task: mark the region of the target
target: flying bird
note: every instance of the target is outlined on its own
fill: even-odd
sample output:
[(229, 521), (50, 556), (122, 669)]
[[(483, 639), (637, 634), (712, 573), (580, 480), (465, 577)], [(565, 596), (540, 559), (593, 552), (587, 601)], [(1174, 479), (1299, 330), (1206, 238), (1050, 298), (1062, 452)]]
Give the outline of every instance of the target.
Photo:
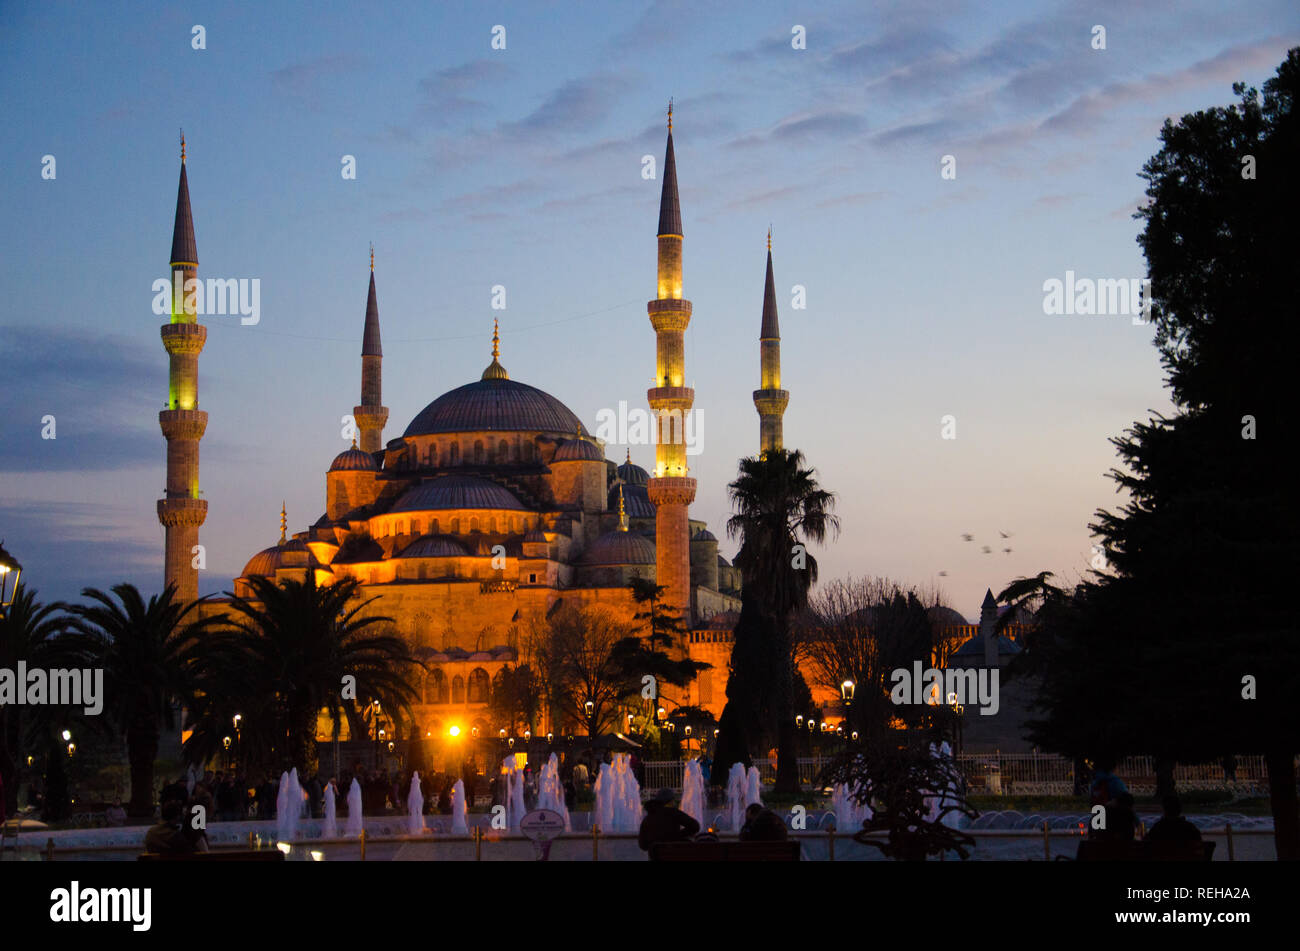
[(999, 530), (999, 535), (1004, 539), (1012, 537), (1012, 533), (1007, 533)]
[(946, 577), (948, 576), (948, 572), (946, 571), (942, 571), (938, 572), (938, 577)]
[(1013, 549), (1009, 547), (1007, 547), (1002, 550), (1005, 553), (1011, 553)]
[(969, 542), (973, 541), (973, 534), (963, 533), (962, 537), (964, 541)]
[(985, 544), (982, 548), (982, 552), (986, 554), (991, 553), (992, 551), (991, 547)]

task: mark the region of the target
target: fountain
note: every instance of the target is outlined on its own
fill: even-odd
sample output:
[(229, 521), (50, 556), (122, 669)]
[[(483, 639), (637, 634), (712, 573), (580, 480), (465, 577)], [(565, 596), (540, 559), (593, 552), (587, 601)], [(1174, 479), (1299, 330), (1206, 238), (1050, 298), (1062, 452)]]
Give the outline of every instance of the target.
[(452, 796), (452, 834), (468, 834), (467, 817), (467, 805), (463, 780), (457, 779), (453, 787)]
[(413, 771), (407, 800), (408, 808), (408, 834), (415, 836), (422, 835), (425, 830), (423, 815), (424, 798), (421, 790), (419, 773)]
[(359, 836), (363, 830), (363, 803), (362, 790), (359, 780), (355, 776), (347, 797), (348, 815), (345, 827), (345, 835), (349, 837)]
[(872, 817), (873, 811), (869, 805), (859, 803), (852, 797), (849, 785), (841, 783), (833, 787), (831, 804), (837, 832), (851, 834), (859, 830), (864, 822)]
[(703, 776), (698, 759), (691, 759), (686, 764), (684, 772), (681, 805), (681, 810), (704, 826), (705, 792)]
[(757, 767), (751, 766), (747, 773), (746, 798), (746, 806), (754, 804), (761, 805), (761, 775)]
[(277, 841), (290, 842), (297, 837), (299, 822), (304, 802), (305, 794), (300, 785), (295, 767), (290, 771), (282, 774), (276, 800), (277, 806), (276, 818), (277, 822)]
[(338, 838), (338, 831), (336, 813), (336, 789), (335, 782), (332, 778), (326, 785), (324, 796), (324, 817), (322, 831), (322, 838)]
[(565, 831), (571, 831), (570, 819), (565, 800), (565, 793), (560, 777), (557, 754), (551, 753), (548, 760), (542, 769), (539, 777), (537, 805), (539, 809), (548, 809), (560, 815), (563, 819)]
[(511, 753), (502, 762), (502, 772), (506, 781), (505, 792), (508, 830), (512, 832), (518, 832), (520, 820), (527, 812), (524, 791), (524, 780), (523, 771), (517, 767), (515, 756)]
[(596, 806), (594, 816), (596, 825), (604, 832), (637, 832), (640, 826), (642, 811), (640, 787), (632, 771), (627, 754), (615, 754), (611, 763), (602, 764), (595, 784)]
[(730, 820), (730, 830), (737, 833), (743, 825), (745, 805), (747, 780), (745, 766), (738, 762), (732, 764), (728, 777), (726, 791)]

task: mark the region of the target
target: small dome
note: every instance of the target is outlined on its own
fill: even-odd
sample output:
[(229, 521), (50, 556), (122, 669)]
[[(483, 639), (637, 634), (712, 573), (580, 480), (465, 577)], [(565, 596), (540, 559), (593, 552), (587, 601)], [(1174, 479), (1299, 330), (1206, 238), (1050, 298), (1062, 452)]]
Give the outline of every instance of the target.
[(706, 528), (705, 528), (698, 531), (691, 539), (692, 542), (717, 542), (717, 538)]
[(603, 455), (596, 445), (586, 439), (573, 439), (562, 444), (557, 451), (553, 459), (554, 462), (584, 461), (604, 462)]
[(378, 467), (372, 455), (354, 446), (337, 455), (330, 466), (329, 471), (378, 471)]
[(630, 455), (625, 463), (618, 466), (616, 471), (619, 478), (630, 485), (647, 485), (649, 477), (647, 471), (639, 466), (631, 462)]
[(403, 558), (421, 558), (462, 557), (468, 555), (468, 551), (457, 541), (444, 535), (424, 535), (406, 546), (398, 557)]
[(401, 496), (390, 510), (388, 514), (453, 509), (525, 510), (523, 504), (506, 488), (489, 480), (472, 476), (453, 475), (439, 477), (414, 487)]
[(316, 569), (325, 569), (312, 553), (306, 542), (300, 539), (293, 539), (284, 543), (265, 549), (253, 556), (245, 567), (242, 577), (273, 577), (277, 569), (310, 567)]
[[(623, 492), (625, 512), (629, 518), (654, 518), (656, 514), (655, 506), (649, 501), (647, 490), (644, 484), (631, 483), (621, 486)], [(620, 486), (615, 485), (608, 495), (607, 506), (610, 511), (617, 512)]]
[(629, 565), (654, 565), (656, 561), (656, 551), (654, 543), (640, 533), (617, 530), (601, 535), (582, 556), (580, 564), (606, 566)]

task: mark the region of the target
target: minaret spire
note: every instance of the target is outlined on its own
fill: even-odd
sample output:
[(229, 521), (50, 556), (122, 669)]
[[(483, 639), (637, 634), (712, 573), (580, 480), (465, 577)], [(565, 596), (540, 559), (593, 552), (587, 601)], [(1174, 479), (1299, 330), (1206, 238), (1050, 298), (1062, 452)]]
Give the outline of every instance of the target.
[(361, 357), (362, 364), (360, 405), (353, 408), (353, 418), (360, 433), (360, 449), (375, 454), (383, 448), (382, 432), (388, 417), (388, 408), (382, 405), (382, 349), (374, 268), (374, 247), (370, 244), (370, 274), (363, 330)]
[(206, 520), (207, 502), (199, 496), (199, 443), (206, 429), (207, 413), (198, 409), (197, 384), (197, 362), (206, 340), (206, 328), (198, 322), (195, 302), (186, 300), (186, 290), (196, 279), (198, 261), (187, 176), (185, 140), (181, 132), (181, 160), (170, 262), (172, 301), (170, 321), (161, 327), (161, 339), (169, 355), (169, 394), (167, 408), (159, 413), (160, 426), (167, 443), (167, 468), (165, 496), (157, 502), (157, 515), (165, 530), (165, 584), (175, 586), (177, 599), (186, 602), (197, 599), (198, 529)]
[(279, 544), (284, 545), (287, 541), (287, 515), (285, 502), (282, 499), (282, 509), (280, 515), (280, 535)]
[(753, 399), (760, 417), (760, 454), (783, 448), (783, 415), (789, 400), (789, 393), (781, 388), (780, 349), (780, 337), (771, 246), (771, 229), (769, 226), (767, 238), (767, 254), (765, 286), (760, 334), (760, 389), (753, 392)]
[(505, 380), (509, 378), (507, 372), (498, 359), (500, 355), (498, 321), (494, 316), (494, 321), (492, 353), (492, 360), (488, 367), (482, 373), (481, 380)]
[(657, 417), (656, 466), (647, 486), (648, 499), (656, 506), (656, 582), (666, 588), (665, 604), (678, 612), (681, 620), (691, 622), (691, 599), (688, 508), (696, 493), (696, 481), (688, 475), (684, 425), (693, 406), (694, 392), (684, 381), (684, 333), (690, 323), (692, 304), (682, 297), (682, 252), (683, 234), (672, 131), (672, 105), (670, 101), (658, 230), (657, 298), (647, 304), (650, 321), (657, 335), (655, 386), (647, 392), (649, 405)]
[(619, 530), (624, 532), (628, 531), (629, 525), (624, 503), (623, 487), (620, 483), (619, 488), (619, 505), (618, 510), (619, 526)]

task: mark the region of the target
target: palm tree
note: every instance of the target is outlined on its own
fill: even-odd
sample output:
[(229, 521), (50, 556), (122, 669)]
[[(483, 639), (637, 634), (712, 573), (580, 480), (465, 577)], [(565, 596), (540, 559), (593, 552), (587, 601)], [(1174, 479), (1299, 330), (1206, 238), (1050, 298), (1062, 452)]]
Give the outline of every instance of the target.
[[(775, 449), (740, 461), (738, 477), (728, 488), (735, 512), (726, 523), (729, 537), (742, 539), (734, 564), (742, 571), (744, 594), (754, 616), (752, 643), (741, 645), (745, 633), (738, 624), (734, 652), (752, 652), (758, 662), (752, 665), (733, 663), (732, 679), (739, 678), (734, 695), (767, 699), (759, 703), (769, 727), (775, 718), (778, 743), (776, 792), (796, 792), (799, 786), (793, 706), (793, 646), (790, 629), (795, 614), (807, 606), (810, 588), (817, 578), (817, 562), (806, 550), (808, 543), (823, 543), (829, 533), (838, 534), (840, 521), (831, 513), (836, 497), (819, 486), (812, 468), (804, 468), (805, 458), (798, 450)], [(767, 670), (772, 683), (743, 683), (748, 673)], [(733, 698), (733, 687), (728, 681), (728, 702)]]
[(161, 732), (176, 727), (175, 707), (190, 700), (194, 691), (194, 669), (201, 631), (214, 622), (212, 618), (187, 621), (202, 601), (183, 603), (177, 599), (175, 585), (169, 585), (161, 595), (151, 596), (147, 603), (134, 585), (122, 583), (110, 589), (118, 601), (99, 589), (86, 588), (81, 595), (93, 603), (70, 607), (75, 634), (69, 635), (69, 646), (85, 657), (88, 665), (104, 668), (105, 712), (116, 730), (126, 738), (132, 792), (127, 809), (131, 816), (146, 817), (153, 815), (153, 779)]
[[(14, 593), (12, 603), (4, 614), (0, 614), (0, 668), (16, 671), (19, 661), (25, 662), (29, 668), (63, 666), (57, 661), (66, 651), (61, 636), (66, 627), (66, 619), (59, 613), (66, 608), (62, 603), (41, 604), (36, 598), (37, 592), (20, 584)], [(41, 713), (50, 709), (44, 706), (30, 707), (6, 704), (0, 706), (0, 777), (3, 781), (6, 814), (11, 814), (16, 810), (18, 791), (18, 763), (24, 750), (32, 747), (39, 729)], [(18, 684), (20, 690), (26, 685)]]
[[(237, 676), (227, 690), (244, 705), (245, 741), (274, 753), (284, 767), (295, 766), (304, 777), (313, 775), (317, 767), (317, 717), (324, 709), (338, 735), (349, 706), (378, 699), (399, 725), (418, 695), (411, 673), (419, 665), (406, 642), (390, 632), (392, 617), (360, 615), (378, 597), (359, 601), (360, 582), (345, 578), (320, 587), (310, 573), (304, 581), (251, 578), (252, 598), (232, 596), (230, 627), (213, 642), (214, 652), (240, 658)], [(344, 691), (349, 682), (355, 686), (355, 693)]]

